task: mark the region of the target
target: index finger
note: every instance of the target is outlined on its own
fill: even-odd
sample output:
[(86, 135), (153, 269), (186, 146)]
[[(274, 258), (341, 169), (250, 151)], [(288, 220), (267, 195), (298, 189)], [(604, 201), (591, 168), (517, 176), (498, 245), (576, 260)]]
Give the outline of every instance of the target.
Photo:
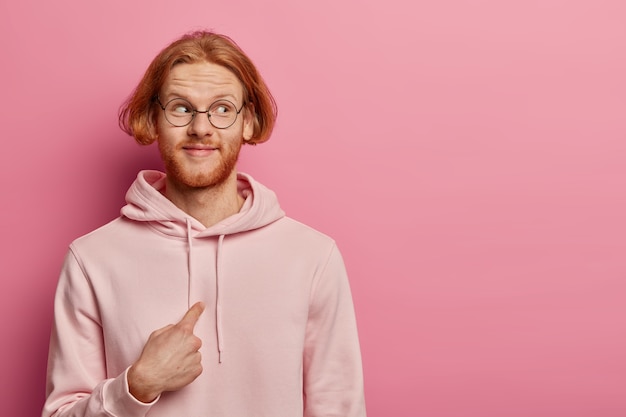
[(193, 329), (203, 311), (204, 311), (205, 307), (204, 303), (200, 302), (196, 302), (185, 314), (183, 318), (179, 321), (178, 325), (189, 326)]

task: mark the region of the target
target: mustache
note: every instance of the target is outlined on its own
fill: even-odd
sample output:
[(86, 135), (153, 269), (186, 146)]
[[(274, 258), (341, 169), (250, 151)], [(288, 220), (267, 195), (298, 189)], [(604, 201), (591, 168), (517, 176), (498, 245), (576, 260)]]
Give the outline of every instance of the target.
[(205, 141), (187, 141), (189, 142), (184, 142), (178, 145), (176, 149), (213, 149), (211, 150), (219, 149), (219, 146)]

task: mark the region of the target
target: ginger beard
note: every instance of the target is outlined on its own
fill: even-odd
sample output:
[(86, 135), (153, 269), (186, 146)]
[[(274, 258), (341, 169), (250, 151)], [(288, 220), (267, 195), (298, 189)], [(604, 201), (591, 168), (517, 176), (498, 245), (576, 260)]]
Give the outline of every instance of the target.
[(186, 143), (179, 144), (173, 148), (169, 144), (162, 141), (158, 141), (158, 146), (169, 180), (180, 186), (191, 188), (201, 188), (216, 187), (223, 184), (232, 174), (235, 170), (239, 154), (242, 144), (242, 140), (234, 142), (222, 143), (207, 160), (200, 162), (185, 160), (184, 150), (183, 149)]

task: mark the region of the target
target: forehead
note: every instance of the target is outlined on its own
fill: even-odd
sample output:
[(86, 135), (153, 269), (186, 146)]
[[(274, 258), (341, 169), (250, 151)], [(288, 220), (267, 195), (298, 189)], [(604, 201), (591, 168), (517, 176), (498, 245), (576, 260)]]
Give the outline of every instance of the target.
[(223, 66), (207, 62), (198, 62), (196, 63), (181, 63), (176, 65), (172, 68), (165, 81), (162, 90), (162, 95), (180, 95), (190, 98), (197, 98), (229, 95), (239, 99), (242, 95), (243, 89), (241, 84), (237, 77), (229, 70)]

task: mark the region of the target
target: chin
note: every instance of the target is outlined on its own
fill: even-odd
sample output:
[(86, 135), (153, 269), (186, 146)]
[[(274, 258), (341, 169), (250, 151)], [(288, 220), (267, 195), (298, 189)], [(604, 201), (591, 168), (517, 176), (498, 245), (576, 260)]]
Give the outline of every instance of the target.
[(166, 169), (168, 176), (176, 183), (184, 187), (191, 188), (210, 188), (217, 187), (227, 182), (230, 177), (234, 174), (234, 166), (231, 170), (227, 167), (221, 166), (209, 172), (192, 173), (177, 169)]
[(183, 161), (178, 160), (171, 155), (166, 153), (163, 157), (166, 173), (172, 182), (186, 188), (206, 188), (217, 187), (227, 182), (235, 174), (235, 170), (238, 157), (237, 153), (230, 154), (225, 158), (215, 162), (203, 166), (195, 165), (190, 165)]

